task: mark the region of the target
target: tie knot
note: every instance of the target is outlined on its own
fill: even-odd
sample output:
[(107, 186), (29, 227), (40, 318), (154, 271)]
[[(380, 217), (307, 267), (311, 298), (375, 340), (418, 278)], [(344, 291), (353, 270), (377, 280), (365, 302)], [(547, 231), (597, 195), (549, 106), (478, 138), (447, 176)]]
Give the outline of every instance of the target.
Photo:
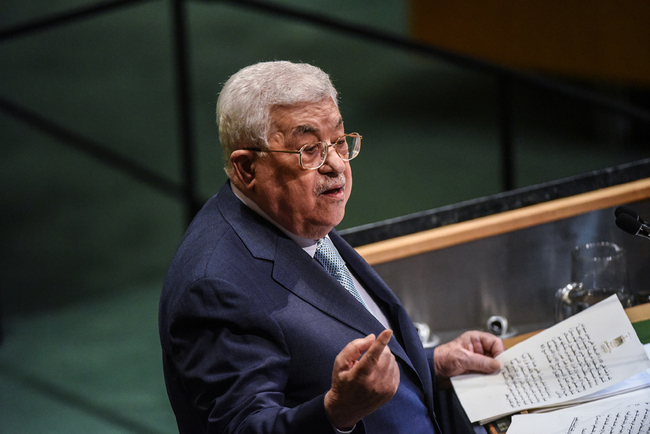
[(331, 272), (346, 266), (338, 251), (328, 237), (320, 239), (317, 243), (317, 247), (315, 255), (315, 258), (324, 265), (326, 269)]

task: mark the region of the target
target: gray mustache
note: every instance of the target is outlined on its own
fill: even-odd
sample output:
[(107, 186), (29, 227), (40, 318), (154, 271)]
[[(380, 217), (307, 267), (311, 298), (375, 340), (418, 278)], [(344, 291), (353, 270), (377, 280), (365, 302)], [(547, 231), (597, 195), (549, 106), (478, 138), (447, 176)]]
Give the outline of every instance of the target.
[(331, 178), (326, 180), (318, 185), (316, 189), (317, 194), (320, 194), (339, 186), (344, 189), (346, 185), (346, 177), (342, 174), (335, 178)]

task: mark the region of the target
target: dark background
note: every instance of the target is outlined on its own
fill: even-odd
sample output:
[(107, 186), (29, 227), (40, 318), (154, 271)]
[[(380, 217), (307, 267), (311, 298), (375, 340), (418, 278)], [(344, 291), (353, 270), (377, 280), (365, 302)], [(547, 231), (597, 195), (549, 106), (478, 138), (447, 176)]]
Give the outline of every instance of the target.
[[(182, 203), (0, 110), (0, 302), (5, 340), (0, 349), (0, 432), (175, 432), (160, 374), (155, 323), (157, 296), (164, 274), (187, 223)], [(353, 163), (354, 190), (341, 228), (349, 228), (501, 192), (497, 81), (493, 77), (439, 60), (295, 20), (227, 3), (186, 1), (191, 92), (191, 125), (196, 143), (198, 196), (203, 200), (217, 191), (225, 179), (214, 119), (215, 102), (222, 84), (238, 69), (258, 61), (283, 60), (310, 62), (329, 72), (340, 93), (340, 107), (348, 130), (363, 134), (362, 153)], [(148, 1), (64, 25), (0, 40), (0, 98), (19, 105), (65, 129), (93, 141), (179, 184), (182, 179), (170, 1)], [(648, 157), (647, 127), (540, 89), (516, 84), (513, 89), (516, 187), (524, 187)], [(283, 1), (274, 2), (401, 36), (409, 36), (409, 4), (403, 1)], [(0, 4), (0, 30), (12, 29), (24, 23), (97, 3), (91, 1), (3, 0)], [(569, 83), (644, 107), (648, 90), (638, 85), (571, 79)], [(31, 417), (37, 404), (45, 418)], [(569, 77), (550, 77), (568, 82)]]

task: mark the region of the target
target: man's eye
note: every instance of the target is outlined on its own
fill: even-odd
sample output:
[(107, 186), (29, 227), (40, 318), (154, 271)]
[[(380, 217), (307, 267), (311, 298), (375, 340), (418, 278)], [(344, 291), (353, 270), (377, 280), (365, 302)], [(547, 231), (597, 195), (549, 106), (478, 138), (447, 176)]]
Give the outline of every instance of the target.
[(308, 145), (304, 147), (302, 152), (305, 154), (312, 155), (319, 154), (320, 150), (320, 146), (319, 142), (314, 144)]

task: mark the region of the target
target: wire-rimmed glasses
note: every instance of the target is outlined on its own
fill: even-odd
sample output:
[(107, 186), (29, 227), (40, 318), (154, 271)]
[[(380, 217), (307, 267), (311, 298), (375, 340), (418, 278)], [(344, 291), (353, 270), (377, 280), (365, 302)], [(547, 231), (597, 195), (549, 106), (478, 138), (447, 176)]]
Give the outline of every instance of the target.
[(299, 162), (302, 169), (311, 170), (319, 169), (325, 162), (330, 147), (334, 148), (342, 160), (349, 161), (355, 158), (360, 153), (361, 140), (362, 136), (357, 133), (350, 133), (342, 136), (332, 143), (328, 143), (324, 141), (306, 144), (297, 151), (285, 150), (276, 150), (257, 148), (242, 148), (246, 150), (261, 152), (270, 152), (299, 154)]

